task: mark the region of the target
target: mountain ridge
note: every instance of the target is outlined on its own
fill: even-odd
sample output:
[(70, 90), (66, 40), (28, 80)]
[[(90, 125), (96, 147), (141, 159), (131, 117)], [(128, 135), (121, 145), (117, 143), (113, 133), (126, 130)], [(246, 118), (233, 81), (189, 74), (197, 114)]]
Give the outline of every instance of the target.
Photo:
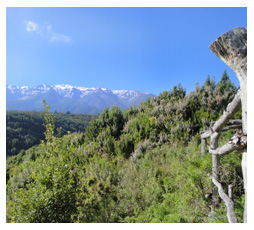
[(45, 99), (51, 105), (51, 109), (60, 112), (82, 113), (93, 114), (97, 114), (103, 111), (108, 106), (109, 108), (117, 104), (121, 109), (126, 109), (130, 106), (136, 105), (137, 106), (143, 101), (145, 101), (152, 96), (156, 96), (150, 93), (134, 90), (112, 90), (104, 88), (95, 87), (87, 88), (89, 87), (73, 86), (64, 84), (54, 85), (51, 86), (44, 84), (43, 85), (33, 86), (24, 86), (6, 85), (6, 106), (7, 110), (13, 110), (28, 111), (30, 110), (41, 111), (43, 107), (42, 104), (42, 100)]

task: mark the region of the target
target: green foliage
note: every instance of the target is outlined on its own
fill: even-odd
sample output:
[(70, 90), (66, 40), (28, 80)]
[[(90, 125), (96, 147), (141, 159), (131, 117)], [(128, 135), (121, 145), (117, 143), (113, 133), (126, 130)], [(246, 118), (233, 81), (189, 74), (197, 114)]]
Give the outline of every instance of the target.
[(171, 101), (169, 102), (173, 103), (177, 102), (182, 99), (186, 96), (186, 91), (182, 86), (181, 84), (178, 84), (178, 86), (174, 86), (172, 91), (164, 91), (164, 92), (159, 94), (158, 99), (160, 100)]
[[(17, 155), (22, 149), (25, 150), (30, 148), (35, 145), (39, 144), (41, 140), (44, 140), (45, 136), (44, 137), (45, 127), (43, 126), (44, 118), (44, 112), (36, 112), (6, 111), (6, 141), (7, 149), (6, 154), (7, 158), (10, 156)], [(61, 135), (67, 134), (67, 131), (74, 132), (84, 132), (87, 126), (91, 119), (96, 116), (79, 114), (54, 113), (55, 117), (55, 126), (61, 131)]]
[(123, 169), (124, 173), (120, 185), (123, 189), (120, 190), (122, 204), (125, 208), (128, 214), (125, 218), (125, 222), (154, 222), (158, 223), (165, 222), (173, 223), (180, 222), (206, 222), (206, 217), (209, 212), (208, 202), (205, 198), (205, 194), (210, 191), (211, 181), (204, 176), (206, 172), (210, 170), (211, 164), (209, 157), (200, 159), (198, 146), (194, 143), (187, 148), (176, 146), (173, 147), (165, 144), (160, 147), (154, 148), (146, 152), (145, 156), (134, 163), (127, 162)]
[(12, 177), (24, 178), (24, 180), (19, 180), (20, 185), (16, 188), (13, 179), (8, 182), (7, 187), (7, 191), (10, 195), (7, 201), (7, 218), (12, 222), (70, 222), (72, 214), (76, 211), (75, 203), (76, 199), (77, 171), (71, 170), (75, 164), (75, 159), (70, 154), (74, 148), (63, 139), (55, 136), (54, 131), (54, 124), (55, 118), (53, 114), (49, 113), (49, 107), (44, 100), (45, 118), (45, 125), (46, 129), (45, 134), (46, 142), (41, 144), (38, 150), (40, 154), (35, 161), (28, 161), (26, 167), (19, 167), (18, 170), (13, 172)]
[(75, 221), (80, 222), (100, 222), (104, 223), (113, 222), (117, 222), (119, 218), (118, 213), (116, 206), (118, 201), (117, 192), (117, 185), (119, 181), (119, 176), (118, 167), (116, 163), (104, 157), (93, 156), (93, 157), (89, 159), (90, 164), (86, 166), (84, 175), (81, 181), (81, 185), (77, 202), (78, 206), (78, 210), (74, 216)]
[(93, 140), (94, 140), (103, 129), (110, 128), (111, 135), (115, 138), (119, 138), (120, 135), (124, 125), (124, 121), (123, 114), (119, 107), (113, 105), (110, 111), (108, 107), (99, 115), (98, 119), (92, 119), (87, 129), (85, 134), (87, 143)]
[[(156, 98), (151, 98), (139, 106), (122, 111), (116, 106), (106, 109), (96, 118), (92, 118), (84, 133), (73, 133), (61, 131), (63, 135), (56, 135), (58, 113), (53, 114), (49, 112), (50, 107), (44, 101), (45, 131), (45, 139), (40, 144), (7, 159), (7, 185), (6, 189), (7, 199), (7, 222), (54, 222), (141, 223), (187, 223), (227, 222), (225, 205), (221, 202), (219, 207), (213, 207), (211, 196), (213, 185), (211, 179), (207, 176), (212, 170), (211, 156), (207, 154), (204, 158), (200, 152), (200, 139), (199, 132), (213, 120), (217, 119), (235, 94), (236, 90), (225, 71), (221, 80), (217, 85), (209, 75), (203, 87), (196, 86), (196, 90), (187, 94), (181, 85), (176, 86), (169, 92), (165, 91)], [(236, 153), (221, 157), (221, 178), (226, 185), (235, 181), (234, 195), (237, 215), (242, 222), (244, 200), (241, 167), (241, 154)], [(231, 130), (222, 135), (221, 145), (233, 135)], [(70, 120), (74, 114), (65, 114)]]
[(116, 150), (116, 154), (119, 156), (122, 156), (126, 158), (129, 158), (131, 154), (134, 150), (134, 141), (132, 136), (128, 133), (126, 134), (121, 136), (121, 139), (117, 142), (116, 142), (115, 146)]

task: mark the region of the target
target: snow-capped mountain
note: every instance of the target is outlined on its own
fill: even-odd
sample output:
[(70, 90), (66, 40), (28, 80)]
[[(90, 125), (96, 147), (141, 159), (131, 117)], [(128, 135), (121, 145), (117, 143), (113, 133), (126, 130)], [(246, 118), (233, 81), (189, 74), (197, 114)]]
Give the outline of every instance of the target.
[(7, 110), (18, 110), (25, 111), (34, 110), (39, 111), (43, 110), (42, 100), (45, 99), (50, 106), (52, 111), (63, 112), (80, 113), (95, 114), (99, 113), (108, 106), (109, 108), (116, 104), (121, 108), (127, 108), (131, 105), (138, 105), (152, 96), (155, 96), (150, 93), (131, 90), (111, 90), (104, 88), (91, 88), (79, 87), (68, 85), (57, 85), (51, 86), (47, 85), (31, 86), (20, 86), (6, 85), (6, 106)]

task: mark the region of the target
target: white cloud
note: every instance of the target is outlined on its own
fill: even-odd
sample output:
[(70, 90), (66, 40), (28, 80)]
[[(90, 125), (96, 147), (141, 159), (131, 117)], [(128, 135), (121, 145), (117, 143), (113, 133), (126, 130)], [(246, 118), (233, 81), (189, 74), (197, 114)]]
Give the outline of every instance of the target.
[(72, 40), (69, 36), (62, 34), (54, 32), (52, 28), (52, 25), (44, 26), (40, 26), (36, 23), (32, 21), (25, 21), (26, 28), (26, 31), (30, 32), (34, 32), (38, 34), (42, 37), (46, 39), (50, 42), (71, 42)]
[(49, 38), (50, 43), (51, 42), (55, 42), (57, 41), (70, 42), (71, 41), (70, 37), (67, 36), (62, 34), (55, 34), (53, 35)]
[(47, 26), (47, 30), (48, 40), (51, 42), (56, 42), (60, 41), (65, 42), (70, 42), (72, 41), (70, 37), (66, 35), (57, 33), (52, 30), (52, 25), (48, 25), (50, 26)]
[(35, 23), (31, 21), (25, 21), (26, 25), (26, 31), (38, 31), (38, 25)]

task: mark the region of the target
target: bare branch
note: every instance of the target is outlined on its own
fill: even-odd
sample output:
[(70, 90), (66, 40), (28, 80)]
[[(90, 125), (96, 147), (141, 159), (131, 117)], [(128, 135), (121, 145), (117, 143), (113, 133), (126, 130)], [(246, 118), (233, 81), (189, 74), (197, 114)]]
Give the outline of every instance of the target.
[(233, 188), (236, 186), (234, 184), (230, 184), (229, 186), (228, 184), (228, 194), (229, 198), (233, 200)]
[(233, 125), (227, 126), (222, 129), (222, 132), (225, 131), (232, 129), (238, 129), (242, 128), (242, 124), (237, 124)]
[(212, 135), (213, 131), (210, 129), (202, 132), (200, 132), (201, 136), (201, 139), (205, 139), (210, 137)]
[(220, 148), (214, 148), (210, 147), (209, 149), (209, 153), (216, 155), (224, 155), (231, 152), (235, 150), (240, 150), (245, 148), (246, 146), (247, 148), (247, 136), (246, 134), (242, 134), (239, 132), (238, 131), (229, 141), (229, 142)]
[(241, 105), (241, 92), (239, 89), (238, 91), (234, 98), (232, 102), (228, 104), (228, 105), (222, 116), (216, 121), (212, 128), (213, 131), (215, 132), (221, 129), (223, 129), (222, 128), (236, 112), (240, 109)]
[(226, 144), (222, 147), (221, 148), (213, 149), (209, 148), (209, 153), (213, 154), (214, 155), (224, 155), (229, 153), (235, 150), (239, 149), (240, 148), (232, 143), (228, 143)]
[(207, 144), (207, 140), (203, 138), (201, 140), (201, 153), (204, 157), (207, 152), (207, 148), (206, 150)]
[[(242, 120), (229, 120), (227, 124), (226, 124), (227, 126), (222, 128), (222, 131), (226, 131), (232, 129), (238, 129), (242, 128)], [(213, 121), (209, 124), (211, 124), (211, 128), (207, 130), (202, 131), (200, 132), (201, 136), (201, 139), (205, 139), (210, 137), (212, 135), (214, 128), (213, 126), (217, 123), (217, 121)]]
[[(238, 220), (235, 211), (235, 205), (233, 199), (230, 198), (225, 192), (220, 182), (219, 182), (213, 177), (212, 179), (213, 183), (217, 186), (219, 194), (222, 199), (226, 205), (227, 207), (227, 216), (230, 224), (231, 223), (238, 223)], [(231, 187), (230, 189), (232, 189)]]
[(229, 125), (238, 125), (236, 124), (241, 125), (242, 125), (242, 120), (241, 119), (237, 119), (235, 120), (228, 120), (230, 121), (226, 124)]

